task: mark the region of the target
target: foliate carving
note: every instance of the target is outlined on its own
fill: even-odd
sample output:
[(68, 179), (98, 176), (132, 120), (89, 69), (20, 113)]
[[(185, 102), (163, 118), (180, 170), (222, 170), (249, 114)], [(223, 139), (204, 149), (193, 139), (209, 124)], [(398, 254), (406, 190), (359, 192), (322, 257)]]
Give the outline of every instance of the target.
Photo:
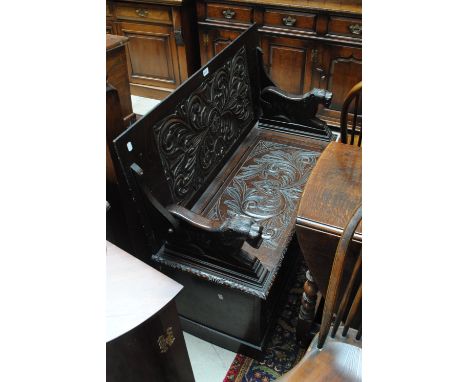
[(223, 220), (234, 214), (246, 215), (252, 218), (259, 224), (264, 226), (263, 245), (271, 249), (275, 249), (285, 237), (289, 224), (294, 218), (295, 211), (307, 179), (319, 156), (319, 153), (279, 143), (260, 140), (250, 154), (244, 165), (234, 178), (213, 207), (209, 211), (207, 217), (213, 220)]
[(226, 155), (254, 119), (245, 47), (241, 47), (237, 53), (220, 68), (206, 78), (199, 87), (179, 103), (174, 113), (166, 117), (154, 127), (155, 138), (167, 180), (170, 184), (173, 198), (175, 202), (187, 200), (202, 187), (205, 183), (209, 181), (213, 171)]

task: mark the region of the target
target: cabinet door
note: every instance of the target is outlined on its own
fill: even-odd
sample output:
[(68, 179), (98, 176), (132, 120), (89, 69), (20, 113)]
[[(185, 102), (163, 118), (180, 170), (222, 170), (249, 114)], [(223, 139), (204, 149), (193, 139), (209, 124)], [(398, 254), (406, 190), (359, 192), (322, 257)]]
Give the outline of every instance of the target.
[(268, 36), (268, 35), (261, 36), (261, 46), (264, 53), (264, 61), (265, 67), (270, 76), (277, 86), (286, 91), (295, 94), (302, 94), (310, 90), (312, 86), (313, 52), (313, 43), (298, 39)]
[(213, 57), (220, 52), (243, 32), (224, 29), (210, 30), (212, 29), (204, 30), (200, 29), (200, 44), (201, 64), (204, 65)]
[(106, 33), (109, 34), (115, 34), (115, 31), (113, 27), (113, 22), (110, 20), (106, 20)]
[(314, 66), (314, 87), (325, 88), (333, 93), (333, 97), (331, 105), (328, 111), (323, 110), (323, 114), (327, 116), (332, 120), (334, 125), (339, 125), (339, 117), (345, 97), (349, 90), (358, 82), (362, 80), (362, 52), (361, 48), (335, 45), (330, 45), (324, 44), (318, 48), (317, 60)]
[[(171, 26), (159, 25), (154, 25), (132, 22), (119, 22), (118, 25), (119, 34), (129, 38), (127, 45), (127, 56), (130, 82), (132, 86), (132, 94), (151, 96), (153, 94), (144, 94), (144, 87), (174, 89), (181, 83), (177, 51), (174, 34)], [(167, 92), (161, 96), (167, 95)]]

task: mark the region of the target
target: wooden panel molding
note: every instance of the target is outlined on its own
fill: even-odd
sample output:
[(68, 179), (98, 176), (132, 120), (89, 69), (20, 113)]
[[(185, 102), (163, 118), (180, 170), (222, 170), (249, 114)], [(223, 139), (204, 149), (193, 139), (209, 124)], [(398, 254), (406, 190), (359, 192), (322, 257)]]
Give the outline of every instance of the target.
[[(231, 0), (227, 3), (207, 0), (197, 0), (197, 13), (202, 64), (206, 64), (213, 56), (225, 48), (234, 36), (233, 31), (240, 33), (251, 23), (255, 22), (259, 27), (261, 46), (264, 52), (265, 67), (280, 88), (296, 94), (307, 92), (314, 87), (325, 88), (334, 94), (331, 109), (320, 110), (320, 115), (329, 125), (339, 127), (339, 115), (345, 95), (353, 85), (362, 79), (362, 25), (361, 4), (360, 0), (336, 1), (296, 0), (292, 2), (273, 0)], [(222, 12), (229, 8), (234, 12), (231, 18), (223, 16)]]
[(160, 6), (160, 7), (143, 4), (136, 4), (116, 3), (114, 6), (114, 11), (117, 19), (123, 19), (143, 21), (157, 21), (161, 23), (171, 24), (172, 20), (171, 15), (170, 8)]

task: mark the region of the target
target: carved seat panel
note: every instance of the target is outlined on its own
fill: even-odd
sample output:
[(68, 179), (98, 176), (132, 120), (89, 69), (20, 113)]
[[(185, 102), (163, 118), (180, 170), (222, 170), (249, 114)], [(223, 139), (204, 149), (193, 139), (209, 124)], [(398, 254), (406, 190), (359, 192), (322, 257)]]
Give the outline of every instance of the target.
[(243, 248), (256, 256), (270, 273), (272, 281), (281, 265), (283, 256), (293, 234), (296, 214), (303, 188), (320, 154), (327, 144), (310, 138), (294, 136), (285, 133), (269, 131), (255, 126), (234, 155), (232, 160), (220, 171), (219, 175), (206, 190), (191, 210), (215, 221), (221, 221), (236, 214), (249, 216), (264, 227), (262, 245), (257, 249), (245, 244)]

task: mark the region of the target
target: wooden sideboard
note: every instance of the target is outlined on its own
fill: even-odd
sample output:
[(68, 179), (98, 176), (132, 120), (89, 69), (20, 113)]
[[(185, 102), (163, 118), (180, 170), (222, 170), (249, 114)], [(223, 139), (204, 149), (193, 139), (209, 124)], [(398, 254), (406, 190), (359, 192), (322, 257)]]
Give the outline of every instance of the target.
[(223, 1), (197, 0), (197, 11), (201, 59), (202, 65), (223, 49), (235, 38), (252, 24), (257, 23), (259, 27), (261, 46), (264, 52), (264, 59), (266, 70), (277, 85), (286, 91), (297, 94), (305, 93), (315, 87), (330, 90), (333, 94), (333, 99), (329, 109), (322, 108), (318, 116), (333, 126), (339, 126), (339, 116), (346, 94), (353, 85), (362, 80), (362, 24), (361, 1), (346, 0), (332, 1), (297, 0), (288, 2), (284, 0), (237, 0)]
[[(126, 37), (107, 34), (106, 37), (106, 77), (107, 83), (114, 87), (118, 92), (121, 108), (122, 116), (124, 120), (124, 125), (127, 127), (136, 120), (136, 116), (133, 112), (131, 99), (125, 46), (128, 40)], [(116, 137), (117, 136), (113, 136), (112, 139)]]
[(106, 1), (106, 32), (112, 34), (126, 36), (129, 40), (126, 46), (128, 61), (128, 70), (131, 90), (132, 94), (151, 98), (160, 99), (164, 98), (174, 90), (200, 66), (199, 49), (197, 35), (196, 15), (194, 0), (144, 0), (130, 1)]

